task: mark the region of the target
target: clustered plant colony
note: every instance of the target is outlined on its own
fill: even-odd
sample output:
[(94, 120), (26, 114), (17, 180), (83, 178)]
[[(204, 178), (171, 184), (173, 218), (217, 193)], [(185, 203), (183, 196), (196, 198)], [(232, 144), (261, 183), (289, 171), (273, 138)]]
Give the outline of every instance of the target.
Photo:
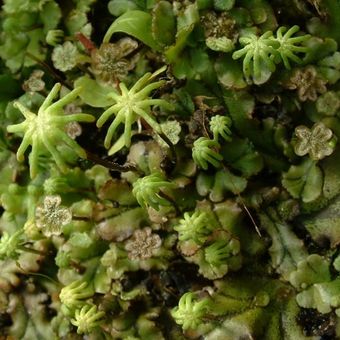
[(3, 0), (0, 22), (0, 339), (114, 339), (133, 340), (190, 339), (223, 340), (252, 339), (275, 340), (340, 339), (340, 156), (338, 144), (340, 134), (340, 2), (333, 0), (184, 0), (180, 1), (148, 0)]

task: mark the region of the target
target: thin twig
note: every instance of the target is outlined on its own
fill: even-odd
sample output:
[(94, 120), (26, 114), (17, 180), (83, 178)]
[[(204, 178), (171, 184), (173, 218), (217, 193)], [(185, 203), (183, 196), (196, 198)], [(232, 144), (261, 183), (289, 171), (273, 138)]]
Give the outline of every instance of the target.
[(132, 171), (135, 172), (139, 172), (137, 168), (133, 165), (132, 164), (128, 164), (122, 165), (115, 162), (110, 161), (103, 159), (96, 155), (88, 151), (86, 151), (87, 157), (89, 160), (97, 164), (99, 164), (113, 171), (124, 172)]
[(229, 177), (231, 183), (234, 188), (234, 190), (239, 199), (242, 206), (251, 220), (257, 233), (261, 238), (262, 236), (262, 235), (258, 226), (256, 223), (255, 219), (254, 219), (249, 210), (245, 204), (243, 199), (241, 195), (237, 191), (237, 189), (232, 179), (229, 175), (229, 170), (223, 164), (223, 167), (226, 171), (226, 173)]
[(35, 61), (48, 71), (48, 72), (52, 74), (52, 76), (56, 78), (58, 81), (59, 82), (70, 90), (72, 90), (72, 86), (69, 85), (57, 72), (45, 62), (41, 60), (29, 52), (26, 51), (26, 55), (30, 58)]

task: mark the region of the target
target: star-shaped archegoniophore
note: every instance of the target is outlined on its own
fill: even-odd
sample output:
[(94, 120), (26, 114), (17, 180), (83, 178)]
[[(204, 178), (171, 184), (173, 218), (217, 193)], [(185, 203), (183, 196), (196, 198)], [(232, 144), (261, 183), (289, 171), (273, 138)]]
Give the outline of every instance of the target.
[(104, 311), (99, 311), (96, 305), (85, 304), (84, 306), (76, 310), (74, 315), (74, 319), (70, 319), (72, 324), (77, 327), (77, 334), (91, 333), (95, 328), (99, 327), (103, 320), (105, 315)]
[(194, 162), (204, 170), (208, 170), (208, 163), (212, 164), (214, 167), (218, 168), (223, 158), (219, 153), (214, 150), (220, 147), (219, 143), (215, 140), (211, 140), (205, 137), (201, 137), (195, 141), (192, 151), (192, 155)]
[(280, 47), (277, 50), (279, 53), (284, 65), (287, 69), (291, 69), (289, 59), (298, 64), (302, 62), (301, 58), (296, 55), (298, 53), (307, 53), (307, 47), (297, 45), (309, 39), (311, 35), (304, 35), (293, 37), (292, 36), (299, 31), (299, 26), (294, 25), (286, 32), (287, 28), (283, 26), (278, 29), (277, 31), (275, 40), (280, 43)]
[(335, 144), (335, 140), (332, 139), (333, 134), (332, 130), (328, 128), (321, 122), (318, 123), (314, 124), (312, 128), (310, 129), (305, 126), (299, 126), (295, 128), (295, 134), (298, 139), (296, 143), (294, 148), (297, 155), (302, 156), (309, 154), (312, 160), (319, 160), (325, 157), (330, 155), (334, 150)]
[(275, 67), (274, 56), (278, 55), (277, 47), (279, 47), (279, 44), (273, 37), (270, 30), (259, 37), (252, 33), (239, 39), (240, 44), (244, 46), (243, 48), (233, 53), (233, 59), (238, 59), (244, 56), (243, 63), (243, 73), (248, 80), (251, 76), (255, 84), (260, 84), (266, 81), (275, 70), (276, 66)]
[(29, 156), (30, 172), (32, 179), (37, 175), (38, 171), (39, 156), (47, 152), (51, 154), (60, 170), (65, 171), (67, 167), (62, 154), (56, 147), (61, 143), (65, 144), (75, 151), (79, 157), (86, 158), (86, 151), (78, 145), (72, 138), (70, 138), (65, 130), (65, 126), (71, 122), (91, 122), (96, 119), (91, 115), (82, 113), (78, 113), (67, 115), (64, 114), (63, 107), (73, 101), (80, 92), (81, 88), (77, 88), (72, 91), (54, 103), (51, 102), (57, 95), (61, 87), (61, 83), (56, 83), (40, 107), (37, 114), (32, 112), (19, 102), (15, 102), (13, 106), (17, 107), (26, 119), (22, 122), (18, 124), (8, 126), (7, 131), (11, 133), (24, 134), (23, 139), (17, 151), (17, 157), (18, 161), (23, 161), (25, 152), (30, 145), (32, 148)]
[(18, 230), (12, 235), (11, 235), (5, 231), (0, 239), (0, 260), (4, 260), (8, 258), (15, 259), (19, 257), (20, 253), (20, 249), (19, 247), (22, 242), (22, 240), (23, 230)]
[(240, 244), (238, 240), (234, 239), (230, 240), (221, 239), (216, 241), (212, 244), (205, 248), (204, 252), (205, 254), (205, 260), (210, 264), (217, 266), (217, 267), (223, 265), (227, 264), (229, 258), (236, 255), (240, 252)]
[(276, 68), (275, 63), (279, 63), (282, 61), (284, 65), (287, 69), (290, 69), (290, 61), (300, 64), (302, 60), (296, 53), (307, 53), (307, 47), (299, 46), (302, 43), (309, 39), (311, 35), (304, 35), (293, 37), (293, 35), (299, 31), (299, 26), (295, 25), (288, 29), (283, 26), (278, 29), (276, 33), (276, 37), (275, 38), (270, 30), (259, 37), (252, 33), (240, 38), (239, 41), (243, 48), (233, 53), (233, 59), (238, 59), (244, 56), (243, 63), (243, 73), (248, 80), (252, 77), (253, 82), (258, 85), (262, 84), (267, 81)]
[(180, 241), (184, 241), (193, 240), (198, 244), (202, 244), (206, 240), (207, 236), (211, 233), (214, 227), (209, 218), (206, 212), (199, 211), (195, 211), (191, 216), (188, 212), (184, 213), (183, 219), (179, 220), (178, 224), (173, 228), (179, 233), (178, 237)]
[(71, 312), (72, 313), (78, 308), (82, 307), (85, 303), (85, 300), (93, 296), (94, 292), (91, 286), (88, 285), (88, 282), (80, 280), (77, 280), (66, 286), (61, 289), (59, 296), (59, 298), (63, 306), (63, 310), (67, 313)]
[(218, 141), (218, 137), (220, 136), (226, 141), (231, 141), (231, 133), (232, 135), (230, 128), (232, 122), (230, 118), (228, 116), (216, 115), (211, 118), (210, 123), (210, 130), (212, 131), (214, 138), (215, 141)]
[(140, 206), (145, 207), (150, 206), (156, 210), (159, 210), (160, 206), (168, 206), (172, 204), (165, 198), (160, 195), (161, 189), (170, 189), (175, 187), (174, 183), (166, 181), (164, 177), (161, 173), (154, 173), (149, 175), (142, 178), (137, 179), (133, 184), (133, 188), (132, 192)]
[(181, 324), (184, 330), (191, 328), (194, 329), (198, 327), (198, 325), (202, 323), (204, 318), (206, 314), (208, 314), (210, 308), (208, 299), (204, 299), (199, 301), (196, 295), (192, 292), (188, 292), (181, 296), (178, 306), (173, 309), (171, 313), (172, 316), (178, 324)]
[(122, 81), (119, 85), (121, 93), (112, 92), (108, 95), (114, 99), (116, 103), (105, 111), (97, 121), (97, 127), (102, 127), (109, 118), (115, 113), (115, 118), (109, 127), (104, 143), (105, 148), (109, 148), (114, 134), (120, 124), (124, 124), (124, 130), (123, 137), (125, 146), (129, 147), (131, 143), (131, 135), (132, 125), (140, 118), (144, 119), (157, 133), (161, 133), (161, 128), (157, 121), (151, 116), (150, 112), (152, 106), (160, 106), (169, 109), (173, 109), (172, 105), (163, 99), (153, 99), (150, 97), (150, 93), (163, 85), (165, 81), (163, 80), (155, 82), (151, 82), (154, 78), (164, 71), (165, 71), (166, 67), (162, 67), (162, 68), (153, 73), (147, 73), (134, 84), (130, 90), (126, 86)]

